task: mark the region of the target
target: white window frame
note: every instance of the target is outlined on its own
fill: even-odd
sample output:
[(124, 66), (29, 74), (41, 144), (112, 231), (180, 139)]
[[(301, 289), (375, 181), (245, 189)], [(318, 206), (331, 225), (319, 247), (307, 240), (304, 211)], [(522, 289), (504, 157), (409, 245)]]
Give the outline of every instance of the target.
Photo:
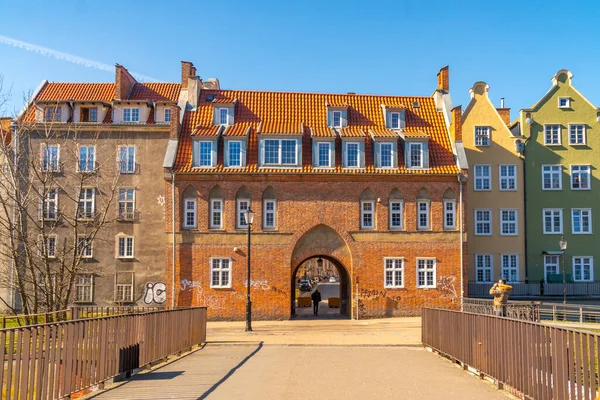
[[(59, 172), (61, 168), (60, 163), (60, 144), (43, 144), (41, 147), (41, 172)], [(51, 148), (56, 148), (56, 158), (54, 159), (50, 153), (48, 153), (49, 149), (53, 149)], [(46, 154), (48, 154), (47, 162), (46, 159)]]
[[(562, 164), (546, 164), (542, 166), (542, 190), (547, 191), (553, 191), (562, 190), (562, 172), (563, 168)], [(550, 174), (550, 181), (551, 187), (547, 188), (545, 186), (545, 174)], [(554, 175), (558, 173), (558, 184), (559, 182), (558, 188), (552, 187)], [(544, 171), (545, 168), (550, 168), (550, 171)], [(558, 168), (558, 172), (554, 170)]]
[[(479, 165), (474, 165), (474, 180), (473, 191), (492, 191), (492, 176), (491, 169), (492, 171), (491, 165), (481, 164), (477, 164)], [(487, 179), (488, 186), (487, 188), (483, 185), (486, 181)], [(487, 175), (483, 174), (485, 168), (487, 168)], [(481, 185), (481, 189), (477, 187), (478, 181)]]
[[(242, 144), (243, 144), (241, 140), (229, 140), (231, 141), (227, 141), (228, 151), (228, 158), (227, 162), (228, 167), (241, 167), (243, 163), (242, 156), (243, 152), (242, 151)], [(232, 163), (232, 157), (233, 153), (231, 148), (232, 144), (238, 144), (239, 146), (239, 163), (235, 164)]]
[[(499, 165), (499, 191), (517, 191), (517, 165)], [(503, 175), (503, 166), (506, 171), (506, 175)], [(511, 181), (513, 184), (513, 188), (510, 188)], [(512, 168), (512, 174), (509, 173)], [(507, 188), (503, 188), (504, 185)]]
[[(375, 216), (376, 216), (375, 209), (375, 201), (369, 200), (361, 200), (360, 205), (360, 222), (361, 230), (374, 230), (376, 225)], [(365, 217), (370, 215), (371, 219), (371, 224), (369, 225), (365, 224)], [(365, 210), (366, 205), (371, 205), (371, 210)]]
[(167, 107), (165, 107), (164, 112), (164, 122), (166, 123), (170, 123), (171, 119), (171, 109)]
[(474, 145), (477, 147), (489, 147), (491, 143), (491, 126), (474, 126)]
[[(483, 208), (479, 209), (474, 209), (474, 236), (492, 236), (493, 232), (493, 216), (492, 209), (488, 208)], [(478, 218), (478, 212), (487, 212), (489, 217), (488, 219), (483, 220)], [(481, 227), (486, 226), (483, 224), (489, 224), (489, 232), (487, 233), (483, 232), (482, 234), (479, 229), (481, 223)]]
[[(95, 171), (96, 167), (96, 149), (94, 145), (80, 145), (78, 149), (78, 153), (77, 172), (91, 172)], [(84, 168), (82, 170), (82, 155), (81, 153), (84, 148), (86, 153), (84, 164), (83, 163)], [(91, 157), (90, 156), (90, 149), (94, 150)], [(91, 167), (90, 169), (88, 164), (91, 158)]]
[[(78, 198), (77, 211), (77, 220), (93, 220), (95, 217), (95, 188), (85, 187), (80, 189)], [(91, 189), (91, 198), (87, 198), (87, 194)], [(91, 205), (89, 212), (87, 205)], [(85, 195), (82, 199), (82, 196), (85, 192)]]
[[(519, 234), (518, 225), (519, 221), (518, 214), (518, 209), (512, 208), (501, 208), (499, 213), (500, 223), (500, 236), (518, 236)], [(514, 220), (504, 220), (504, 212), (514, 213)], [(505, 233), (503, 228), (512, 226), (514, 224), (514, 233)]]
[[(197, 199), (190, 197), (188, 198), (184, 198), (183, 205), (183, 229), (196, 229), (198, 225), (197, 204)], [(189, 222), (189, 217), (191, 217), (192, 223)], [(191, 204), (192, 208), (188, 208)]]
[[(40, 188), (39, 191), (40, 195), (43, 195), (43, 199), (41, 197), (39, 219), (49, 221), (55, 221), (58, 219), (59, 209), (58, 204), (59, 198), (58, 194), (59, 194), (58, 188), (48, 188), (46, 194), (44, 195), (44, 188)], [(54, 215), (53, 217), (49, 217), (51, 210)], [(54, 197), (49, 197), (50, 193), (54, 193)]]
[[(345, 142), (344, 144), (345, 158), (345, 164), (344, 168), (360, 168), (361, 161), (360, 156), (360, 143), (355, 141), (351, 142)], [(356, 165), (350, 165), (349, 150), (349, 146), (351, 145), (356, 146)]]
[[(594, 282), (594, 256), (572, 256), (572, 276), (574, 282)], [(587, 260), (589, 264), (590, 279), (583, 279), (584, 273), (583, 269), (584, 265), (584, 260)], [(577, 280), (576, 268), (578, 265), (578, 263), (581, 268), (581, 277)]]
[[(244, 216), (242, 213), (247, 210), (251, 208), (251, 200), (248, 198), (239, 198), (236, 202), (236, 228), (239, 229), (246, 229), (248, 228), (248, 224), (247, 224)], [(247, 202), (248, 207), (243, 210), (239, 207), (243, 202)]]
[[(267, 166), (277, 166), (292, 167), (300, 165), (298, 150), (301, 145), (297, 139), (273, 138), (263, 139), (263, 149), (261, 157), (262, 157), (262, 165)], [(274, 141), (278, 142), (278, 149), (277, 162), (266, 162), (266, 145), (268, 141)], [(294, 142), (294, 162), (292, 163), (286, 162), (285, 164), (283, 161), (283, 142)]]
[[(443, 224), (444, 230), (456, 230), (456, 199), (443, 199)], [(448, 224), (448, 217), (451, 216), (452, 220), (452, 224)], [(451, 205), (451, 210), (448, 209), (448, 205)]]
[[(334, 143), (327, 141), (320, 141), (316, 143), (317, 153), (317, 168), (330, 168), (332, 165), (332, 144)], [(321, 146), (327, 146), (327, 161), (328, 161), (326, 165), (322, 165), (321, 162), (321, 156), (323, 152)]]
[(81, 258), (88, 259), (93, 258), (93, 239), (88, 236), (84, 235), (78, 235), (77, 253)]
[[(118, 235), (116, 243), (116, 258), (123, 259), (133, 259), (135, 255), (135, 243), (134, 236), (124, 235)], [(123, 248), (124, 252), (122, 255), (120, 252), (120, 243), (123, 239)], [(129, 240), (131, 243), (131, 254), (128, 254), (127, 250)]]
[[(140, 121), (140, 108), (138, 107), (124, 107), (123, 110), (123, 122), (132, 123), (139, 123)], [(136, 114), (137, 112), (137, 119), (134, 119), (134, 114)], [(129, 116), (126, 115), (129, 114)]]
[[(342, 128), (342, 111), (337, 110), (333, 110), (331, 116), (332, 119), (331, 122), (333, 128)], [(339, 122), (337, 125), (336, 122), (336, 116), (339, 116)]]
[[(563, 224), (563, 209), (561, 208), (544, 208), (542, 210), (543, 234), (563, 234), (564, 225)], [(560, 230), (557, 232), (550, 232), (546, 230), (546, 212), (550, 212), (552, 213), (551, 218), (552, 216), (552, 226), (554, 226), (554, 218), (556, 217), (555, 212), (558, 212), (558, 214), (560, 225)]]
[[(563, 109), (567, 108), (571, 108), (571, 99), (572, 98), (568, 97), (560, 96), (562, 97), (558, 97), (558, 108), (562, 108)], [(566, 100), (566, 104), (565, 105), (561, 105), (561, 100)]]
[[(135, 188), (119, 188), (118, 208), (117, 211), (119, 220), (125, 220), (130, 221), (134, 219), (135, 215)], [(128, 195), (131, 190), (132, 196), (131, 200), (128, 197)], [(122, 198), (122, 192), (124, 195)]]
[[(555, 267), (555, 274), (559, 274), (560, 272), (560, 256), (558, 255), (544, 255), (544, 280), (547, 281), (548, 277), (548, 268), (551, 267)], [(556, 259), (556, 262), (548, 262), (549, 259), (554, 259), (552, 258)]]
[[(209, 168), (213, 166), (213, 140), (198, 140), (194, 142), (195, 146), (192, 147), (198, 150), (192, 153), (194, 158), (193, 162), (193, 166), (199, 168)], [(208, 151), (209, 157), (208, 164), (202, 162), (207, 161), (202, 157), (203, 151), (203, 146), (205, 147), (207, 145), (209, 146)]]
[[(211, 257), (209, 261), (209, 279), (211, 288), (232, 288), (232, 259), (229, 257)], [(216, 270), (219, 276), (217, 284), (213, 279), (213, 275)], [(223, 285), (223, 272), (227, 272), (227, 283)], [(227, 266), (223, 268), (223, 261), (227, 260)], [(215, 267), (215, 261), (218, 261), (218, 267)]]
[[(229, 109), (224, 107), (218, 109), (218, 125), (229, 125)], [(225, 122), (223, 122), (223, 117), (225, 117)]]
[[(394, 144), (390, 142), (381, 142), (379, 148), (379, 168), (384, 169), (390, 169), (394, 168)], [(385, 145), (385, 147), (389, 146), (390, 164), (391, 165), (385, 166), (383, 164), (383, 149)]]
[[(519, 254), (501, 254), (500, 256), (501, 266), (500, 271), (501, 269), (501, 276), (508, 282), (519, 282)], [(513, 258), (515, 262), (515, 266), (505, 264), (505, 260), (508, 260), (509, 264), (513, 261)], [(514, 272), (515, 279), (510, 279), (511, 271), (515, 271)], [(508, 272), (507, 276), (504, 272)]]
[[(58, 241), (58, 236), (55, 234), (47, 234), (44, 242), (42, 235), (39, 235), (38, 241), (40, 248), (40, 257), (47, 257), (48, 259), (52, 259), (56, 258), (56, 254)], [(53, 240), (53, 247), (49, 245)], [(49, 250), (52, 249), (52, 251)]]
[[(391, 112), (389, 113), (390, 119), (390, 129), (400, 129), (402, 128), (401, 123), (401, 113), (399, 112)], [(394, 126), (394, 116), (397, 116), (397, 126)]]
[[(277, 227), (277, 199), (263, 199), (263, 229), (268, 230), (275, 230)], [(272, 219), (273, 223), (271, 225), (267, 224), (269, 215), (272, 215)], [(267, 210), (269, 202), (273, 204), (273, 210)]]
[[(408, 142), (408, 168), (416, 168), (414, 169), (424, 168), (425, 155), (424, 154), (423, 143), (419, 142)], [(419, 163), (417, 164), (413, 164), (413, 156), (412, 158), (413, 147), (418, 147), (419, 154)]]
[[(417, 257), (416, 260), (416, 267), (417, 271), (416, 278), (416, 288), (436, 288), (437, 261), (436, 258), (428, 257)], [(428, 284), (427, 281), (428, 272), (432, 271), (432, 284)], [(419, 282), (421, 273), (425, 274), (424, 284), (422, 286)], [(429, 268), (428, 263), (429, 261), (433, 261), (433, 268)], [(425, 268), (421, 268), (420, 262), (422, 261), (425, 262)]]
[[(544, 145), (547, 146), (561, 146), (562, 144), (562, 128), (560, 124), (544, 124), (544, 132), (543, 130), (544, 138)], [(557, 140), (557, 142), (552, 141), (548, 141), (548, 134), (547, 130), (553, 127), (558, 127)], [(551, 139), (553, 139), (554, 133), (555, 132), (551, 132)]]
[[(211, 229), (223, 229), (223, 199), (219, 198), (210, 198), (210, 205), (209, 228)], [(219, 216), (219, 224), (214, 223), (216, 214)], [(217, 204), (219, 205), (218, 209), (214, 206)]]
[[(587, 143), (587, 131), (586, 124), (570, 124), (568, 125), (569, 133), (569, 145), (576, 146), (582, 145), (586, 145)], [(578, 126), (582, 128), (582, 141), (580, 142), (577, 141), (577, 130)], [(571, 140), (573, 139), (573, 133), (575, 130), (575, 141)]]
[[(416, 204), (417, 208), (417, 230), (430, 230), (431, 228), (430, 204), (430, 200), (426, 199), (418, 199)], [(422, 214), (426, 216), (426, 225), (421, 225), (421, 218)], [(425, 210), (421, 210), (421, 205), (425, 205)]]
[[(118, 152), (117, 157), (119, 164), (119, 168), (120, 174), (131, 174), (135, 173), (136, 169), (136, 145), (124, 145), (119, 147), (119, 154)], [(126, 149), (125, 159), (122, 158), (123, 149)]]
[[(582, 235), (593, 234), (592, 223), (592, 208), (571, 208), (571, 218), (572, 234)], [(579, 211), (580, 215), (579, 219), (581, 219), (579, 224), (582, 230), (578, 232), (575, 229), (575, 211)], [(588, 225), (588, 230), (586, 231), (583, 230), (583, 226), (584, 213), (587, 213)]]
[[(94, 278), (93, 274), (77, 274), (74, 284), (75, 285), (74, 302), (77, 303), (89, 303), (93, 302), (94, 288)], [(89, 287), (89, 298), (83, 298), (83, 299), (79, 297), (79, 288), (86, 288)], [(89, 282), (82, 283), (79, 279), (84, 277), (89, 278)]]
[[(479, 253), (475, 255), (475, 277), (476, 283), (488, 283), (494, 281), (494, 276), (493, 269), (494, 259), (493, 254), (489, 253)], [(479, 280), (480, 275), (480, 271), (483, 279)], [(489, 273), (489, 277), (485, 276)], [(489, 264), (486, 262), (489, 261)], [(482, 261), (482, 263), (479, 262)]]
[[(582, 191), (591, 190), (591, 166), (588, 164), (578, 164), (576, 165), (570, 165), (570, 186), (571, 190), (578, 191)], [(586, 188), (578, 187), (580, 188), (575, 188), (574, 185), (575, 176), (579, 176), (580, 180), (579, 186), (581, 186), (581, 178), (583, 175), (587, 175), (587, 179), (588, 187)], [(587, 169), (587, 172), (582, 171), (582, 169)], [(573, 171), (578, 168), (577, 172)]]
[[(403, 230), (404, 220), (403, 214), (404, 208), (404, 204), (402, 200), (397, 200), (393, 199), (389, 201), (389, 230)], [(394, 215), (398, 215), (400, 220), (400, 225), (393, 225)], [(399, 210), (393, 210), (393, 206), (396, 204), (399, 204), (400, 208)]]
[[(384, 257), (384, 288), (405, 288), (404, 269), (404, 257)], [(391, 274), (391, 283), (388, 284), (388, 272), (392, 273)], [(395, 273), (400, 272), (399, 276)], [(398, 278), (400, 279), (400, 283), (398, 282)]]

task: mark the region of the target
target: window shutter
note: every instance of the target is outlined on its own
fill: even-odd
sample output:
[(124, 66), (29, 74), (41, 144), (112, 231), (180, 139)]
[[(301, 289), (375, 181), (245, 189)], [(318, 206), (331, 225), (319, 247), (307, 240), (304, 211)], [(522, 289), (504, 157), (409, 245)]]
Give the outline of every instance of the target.
[(312, 141), (312, 159), (313, 167), (317, 167), (318, 165), (318, 142), (313, 140)]
[(428, 141), (425, 141), (424, 140), (422, 150), (423, 148), (423, 168), (428, 169), (429, 167), (429, 158)]
[(298, 139), (296, 142), (296, 164), (297, 166), (301, 166), (303, 165), (302, 154), (302, 139)]
[(333, 126), (332, 113), (331, 109), (330, 111), (329, 109), (327, 112), (327, 124), (329, 127)]
[(403, 112), (400, 112), (400, 126), (403, 130), (404, 129), (406, 125), (405, 120), (405, 111), (401, 111)]
[(246, 145), (247, 141), (242, 139), (241, 144), (241, 166), (244, 167), (246, 166)]
[(193, 142), (192, 155), (192, 166), (194, 167), (198, 166), (199, 152), (199, 142), (198, 140), (194, 140)]
[(361, 168), (365, 168), (365, 144), (364, 140), (360, 142), (359, 143), (359, 147), (358, 151), (359, 157), (359, 167)]
[(378, 142), (374, 142), (373, 151), (374, 149), (374, 162), (375, 168), (379, 168), (381, 167), (380, 162), (380, 157), (381, 147), (380, 149), (381, 144)]
[(217, 158), (218, 140), (213, 140), (215, 141), (211, 141), (211, 166), (214, 167), (216, 166), (217, 162)]
[(264, 139), (259, 139), (259, 155), (258, 166), (262, 166), (264, 163)]
[(234, 114), (235, 108), (233, 107), (231, 107), (227, 109), (228, 115), (228, 121), (229, 125), (233, 125), (234, 123)]
[(405, 141), (404, 144), (404, 158), (405, 166), (406, 168), (410, 168), (410, 153), (409, 151), (410, 147), (409, 143)]
[(342, 160), (342, 167), (345, 168), (347, 167), (347, 150), (346, 143), (343, 141), (341, 141)]
[(343, 110), (341, 113), (341, 125), (342, 127), (346, 127), (348, 124), (348, 112), (347, 110)]
[(396, 141), (392, 143), (392, 166), (393, 168), (397, 168), (398, 166), (398, 142)]
[(223, 157), (224, 157), (223, 164), (224, 167), (229, 167), (229, 145), (230, 141), (226, 140), (224, 140)]
[(213, 124), (215, 125), (219, 125), (220, 122), (219, 117), (219, 108), (215, 107), (213, 107)]

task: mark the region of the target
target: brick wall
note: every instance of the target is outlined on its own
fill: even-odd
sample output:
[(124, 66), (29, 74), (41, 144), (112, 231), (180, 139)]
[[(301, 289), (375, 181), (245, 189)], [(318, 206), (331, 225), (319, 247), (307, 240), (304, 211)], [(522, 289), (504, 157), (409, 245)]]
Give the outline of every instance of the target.
[[(442, 198), (448, 188), (459, 198), (457, 177), (368, 177), (344, 175), (328, 176), (289, 175), (285, 176), (188, 175), (184, 181), (179, 177), (176, 188), (177, 225), (180, 230), (182, 193), (196, 192), (198, 200), (198, 229), (177, 232), (176, 301), (178, 305), (208, 305), (210, 319), (244, 319), (246, 294), (247, 231), (235, 229), (236, 194), (243, 185), (251, 193), (252, 208), (256, 213), (252, 236), (252, 280), (257, 283), (251, 287), (254, 319), (286, 319), (290, 317), (292, 276), (298, 266), (309, 257), (325, 256), (336, 261), (347, 271), (351, 285), (351, 311), (356, 314), (356, 278), (359, 277), (359, 313), (362, 318), (418, 314), (422, 305), (453, 306), (460, 295), (460, 236), (458, 231), (443, 231)], [(232, 289), (210, 289), (210, 257), (226, 257), (232, 259)], [(224, 194), (224, 230), (208, 231), (209, 193), (217, 183)], [(404, 257), (404, 289), (384, 289), (384, 257)], [(435, 257), (436, 265), (436, 289), (416, 289), (416, 257)], [(367, 187), (373, 192), (376, 202), (376, 230), (360, 231), (360, 195)], [(271, 185), (277, 194), (277, 231), (263, 231), (262, 226), (262, 194)], [(394, 187), (400, 191), (404, 200), (404, 231), (388, 231), (389, 211), (389, 196)], [(416, 198), (422, 187), (429, 191), (431, 202), (431, 231), (423, 232), (416, 230)], [(171, 285), (172, 235), (167, 234), (167, 283)], [(165, 229), (171, 233), (171, 204), (166, 205)], [(167, 201), (170, 202), (170, 187), (167, 185)]]

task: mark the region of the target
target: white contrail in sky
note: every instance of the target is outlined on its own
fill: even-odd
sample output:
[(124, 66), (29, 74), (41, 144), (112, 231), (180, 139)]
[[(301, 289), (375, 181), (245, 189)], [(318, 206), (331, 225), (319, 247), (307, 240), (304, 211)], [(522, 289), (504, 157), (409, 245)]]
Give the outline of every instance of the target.
[[(67, 53), (36, 45), (15, 39), (6, 36), (0, 35), (0, 43), (23, 49), (60, 60), (62, 60), (83, 66), (89, 68), (93, 68), (109, 72), (115, 72), (115, 67), (110, 65), (80, 57)], [(159, 81), (158, 79), (144, 75), (132, 72), (129, 72), (137, 79), (143, 81)]]

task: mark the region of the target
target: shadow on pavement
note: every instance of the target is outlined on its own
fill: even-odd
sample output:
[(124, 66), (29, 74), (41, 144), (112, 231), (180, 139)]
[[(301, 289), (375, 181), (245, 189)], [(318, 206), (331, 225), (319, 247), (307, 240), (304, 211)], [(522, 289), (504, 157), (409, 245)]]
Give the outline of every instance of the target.
[(263, 342), (260, 342), (255, 350), (246, 357), (226, 374), (226, 375), (217, 382), (202, 395), (197, 399), (200, 400), (205, 399), (212, 393), (221, 385), (225, 382), (240, 368), (250, 359), (255, 355), (261, 350), (263, 346)]
[(156, 371), (151, 373), (137, 375), (132, 379), (139, 380), (163, 380), (172, 379), (184, 373), (184, 371), (178, 371), (160, 372)]

